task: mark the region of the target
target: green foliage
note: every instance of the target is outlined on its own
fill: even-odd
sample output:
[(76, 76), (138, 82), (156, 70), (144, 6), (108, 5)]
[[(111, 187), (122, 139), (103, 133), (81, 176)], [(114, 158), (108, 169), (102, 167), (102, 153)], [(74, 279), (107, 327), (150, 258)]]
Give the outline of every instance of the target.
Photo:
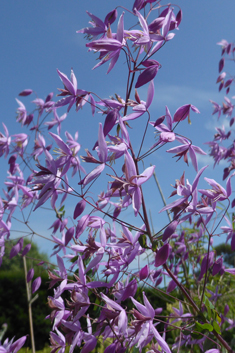
[[(6, 248), (5, 254), (2, 265), (0, 269), (0, 326), (4, 323), (8, 324), (7, 332), (3, 338), (16, 336), (16, 339), (29, 333), (29, 323), (27, 297), (26, 291), (25, 276), (22, 255), (17, 255), (10, 260), (9, 256), (11, 249), (15, 242), (11, 242)], [(43, 349), (46, 343), (49, 343), (49, 333), (51, 326), (50, 320), (45, 320), (45, 318), (50, 312), (47, 303), (47, 299), (48, 295), (53, 295), (52, 290), (48, 292), (48, 276), (44, 266), (34, 266), (41, 260), (48, 261), (48, 256), (40, 251), (36, 243), (32, 243), (31, 250), (26, 254), (27, 266), (27, 270), (34, 267), (35, 273), (34, 278), (41, 276), (42, 282), (40, 289), (38, 291), (38, 297), (32, 304), (33, 319), (36, 349)], [(25, 239), (24, 242), (24, 247), (30, 242)], [(26, 345), (30, 346), (30, 339), (28, 339)]]
[(235, 253), (233, 250), (232, 252), (231, 245), (229, 244), (223, 243), (214, 247), (218, 256), (223, 255), (223, 260), (225, 264), (230, 266), (235, 267)]
[[(29, 326), (28, 309), (24, 273), (20, 271), (0, 271), (0, 324), (6, 323), (8, 324), (8, 328), (4, 338), (16, 336), (17, 339), (24, 335), (29, 333)], [(43, 349), (46, 343), (49, 343), (49, 332), (51, 328), (51, 324), (49, 320), (45, 320), (45, 318), (50, 312), (47, 303), (47, 299), (48, 295), (53, 295), (52, 290), (48, 292), (48, 277), (46, 273), (42, 275), (42, 283), (40, 288), (37, 292), (39, 296), (32, 305), (33, 319), (36, 349)], [(27, 339), (26, 345), (30, 346), (30, 339)]]

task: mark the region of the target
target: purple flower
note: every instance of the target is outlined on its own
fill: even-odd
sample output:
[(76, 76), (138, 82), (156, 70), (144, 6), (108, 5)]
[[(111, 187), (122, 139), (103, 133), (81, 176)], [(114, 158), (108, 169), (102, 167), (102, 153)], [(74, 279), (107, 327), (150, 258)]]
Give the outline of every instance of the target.
[(60, 117), (58, 116), (56, 108), (53, 108), (54, 119), (53, 120), (49, 122), (45, 122), (44, 124), (48, 126), (48, 130), (49, 130), (53, 127), (57, 125), (57, 132), (60, 136), (61, 128), (61, 122), (66, 119), (67, 115), (66, 113), (64, 114)]
[(91, 162), (100, 164), (95, 168), (95, 169), (86, 175), (84, 179), (79, 182), (79, 185), (83, 185), (84, 186), (88, 184), (95, 179), (101, 174), (105, 167), (105, 163), (107, 162), (108, 158), (108, 150), (103, 131), (102, 125), (100, 122), (99, 126), (98, 139), (98, 145), (96, 149), (98, 155), (99, 161), (94, 158), (89, 152), (87, 152), (88, 156), (89, 157), (81, 157), (87, 162)]
[(22, 102), (17, 99), (16, 100), (19, 105), (19, 108), (18, 106), (17, 111), (18, 115), (17, 122), (21, 122), (23, 127), (24, 123), (25, 124), (27, 116), (27, 112), (26, 108)]
[(138, 311), (134, 309), (134, 313), (135, 319), (133, 322), (134, 327), (137, 334), (136, 338), (132, 341), (132, 346), (137, 343), (137, 347), (141, 350), (154, 336), (157, 342), (164, 352), (171, 353), (169, 347), (165, 341), (160, 335), (154, 325), (153, 320), (155, 316), (155, 311), (145, 295), (144, 291), (143, 293), (144, 305), (140, 303), (131, 297), (131, 300), (138, 310)]
[(147, 100), (146, 102), (142, 101), (142, 100), (135, 104), (133, 102), (133, 113), (123, 117), (122, 120), (123, 121), (127, 121), (136, 119), (143, 115), (146, 111), (147, 112), (153, 100), (154, 94), (154, 85), (153, 81), (151, 81), (148, 88), (147, 96)]
[(43, 99), (37, 98), (31, 102), (33, 103), (38, 107), (39, 111), (39, 117), (43, 114), (44, 110), (48, 111), (53, 107), (54, 103), (51, 99), (52, 99), (53, 95), (53, 93), (49, 93), (47, 97), (46, 96), (45, 103)]
[[(58, 89), (61, 93), (57, 96), (60, 96), (65, 97), (56, 102), (54, 106), (55, 108), (60, 107), (67, 105), (68, 105), (67, 113), (68, 112), (75, 103), (77, 111), (87, 102), (89, 97), (89, 93), (86, 91), (79, 89), (77, 89), (77, 80), (75, 75), (72, 69), (71, 70), (71, 74), (70, 79), (69, 81), (68, 77), (57, 69), (60, 78), (64, 85), (64, 89)], [(92, 104), (92, 109), (94, 109), (93, 105)]]
[(208, 166), (205, 166), (198, 172), (194, 180), (192, 186), (187, 179), (186, 185), (184, 185), (180, 183), (179, 184), (177, 187), (177, 194), (180, 196), (184, 196), (180, 199), (179, 199), (164, 207), (160, 212), (182, 205), (187, 201), (190, 196), (192, 197), (193, 195), (194, 190), (196, 190), (199, 180), (200, 177), (203, 172)]
[(196, 153), (203, 155), (207, 155), (206, 154), (202, 149), (197, 146), (192, 145), (186, 138), (177, 136), (176, 139), (180, 142), (184, 144), (170, 149), (166, 151), (169, 153), (176, 153), (175, 157), (179, 157), (179, 159), (183, 156), (184, 156), (184, 160), (187, 164), (188, 162), (187, 155), (188, 151), (194, 168), (198, 173), (198, 165), (196, 155)]
[(155, 167), (156, 166), (152, 166), (148, 168), (141, 174), (137, 175), (136, 167), (133, 159), (127, 150), (125, 153), (125, 179), (112, 176), (117, 182), (113, 183), (110, 190), (106, 196), (121, 196), (119, 195), (125, 196), (123, 203), (125, 203), (131, 199), (133, 208), (136, 216), (137, 216), (141, 206), (142, 202), (142, 196), (140, 186), (144, 183), (149, 180), (149, 179), (153, 174)]
[(121, 49), (122, 49), (125, 44), (124, 35), (124, 26), (123, 19), (124, 13), (120, 16), (117, 29), (116, 38), (111, 37), (107, 37), (95, 40), (92, 42), (85, 45), (92, 50), (100, 52), (100, 58), (99, 56), (100, 62), (96, 65), (95, 65), (93, 69), (94, 69), (102, 65), (108, 61), (111, 60), (107, 73), (109, 73), (115, 65), (119, 57)]
[(13, 343), (14, 338), (13, 338), (9, 341), (8, 337), (1, 345), (1, 341), (0, 344), (0, 352), (3, 353), (15, 353), (19, 351), (21, 349), (25, 342), (27, 338), (27, 336), (24, 336), (22, 337)]
[(185, 120), (188, 116), (188, 121), (190, 124), (190, 109), (197, 113), (200, 113), (198, 109), (193, 105), (189, 104), (182, 106), (179, 108), (177, 110), (174, 115), (174, 117), (173, 122), (177, 122)]
[(9, 149), (11, 141), (11, 137), (9, 137), (9, 133), (7, 128), (3, 122), (3, 129), (4, 127), (5, 137), (0, 131), (0, 158), (5, 152), (5, 159), (9, 153)]
[[(175, 134), (172, 130), (172, 123), (173, 123), (171, 115), (169, 110), (167, 106), (166, 107), (166, 114), (158, 119), (154, 122), (150, 122), (151, 125), (154, 126), (155, 129), (161, 132), (160, 135), (160, 141), (155, 144), (151, 147), (153, 148), (158, 144), (160, 143), (171, 142), (175, 140)], [(166, 121), (167, 125), (163, 124), (163, 122), (166, 117)]]
[(53, 332), (50, 332), (50, 341), (52, 350), (51, 353), (55, 353), (55, 352), (59, 353), (63, 353), (65, 352), (66, 344), (66, 340), (63, 334), (56, 328), (55, 329), (57, 333), (57, 334)]
[(223, 201), (227, 199), (228, 199), (232, 192), (231, 183), (231, 178), (235, 173), (233, 173), (228, 179), (226, 185), (226, 190), (218, 183), (213, 179), (205, 178), (204, 178), (212, 188), (212, 189), (208, 190), (202, 189), (197, 190), (204, 195), (205, 195), (214, 202)]
[(24, 150), (28, 143), (28, 135), (23, 133), (18, 134), (12, 135), (12, 137), (14, 136), (15, 138), (11, 141), (16, 144), (16, 145), (12, 153), (17, 152), (21, 155), (23, 155)]
[(116, 20), (117, 16), (117, 10), (115, 9), (110, 12), (109, 12), (105, 18), (104, 22), (100, 19), (94, 15), (87, 11), (86, 11), (89, 16), (91, 17), (92, 21), (88, 22), (93, 26), (91, 27), (87, 27), (77, 31), (77, 33), (81, 33), (86, 34), (88, 39), (93, 39), (100, 35), (101, 35), (101, 38), (105, 36), (105, 34), (108, 30), (108, 26), (110, 25)]
[(214, 109), (212, 115), (216, 114), (217, 112), (218, 114), (218, 119), (220, 118), (222, 109), (221, 110), (221, 106), (215, 102), (211, 100), (210, 101), (213, 105)]
[(57, 171), (57, 166), (56, 162), (47, 150), (45, 152), (47, 157), (46, 161), (47, 165), (47, 168), (43, 167), (39, 165), (40, 172), (36, 173), (35, 172), (34, 180), (29, 184), (35, 184), (36, 188), (31, 191), (40, 190), (41, 190), (40, 194), (39, 195), (39, 200), (34, 209), (34, 211), (43, 204), (50, 198), (51, 198), (51, 204), (53, 208), (55, 207), (55, 203), (57, 199), (58, 195), (58, 193), (57, 189), (61, 181), (60, 178), (61, 173), (58, 169)]

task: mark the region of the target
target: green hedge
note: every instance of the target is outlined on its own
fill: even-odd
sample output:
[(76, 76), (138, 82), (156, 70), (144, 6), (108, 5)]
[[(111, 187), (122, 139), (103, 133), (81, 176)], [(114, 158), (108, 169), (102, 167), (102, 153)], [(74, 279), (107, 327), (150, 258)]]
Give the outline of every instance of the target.
[[(17, 339), (24, 335), (29, 334), (29, 323), (26, 290), (24, 274), (20, 271), (0, 271), (0, 327), (5, 321), (8, 325), (8, 328), (3, 340), (7, 337), (12, 338), (13, 336)], [(48, 276), (45, 272), (42, 277), (42, 283), (40, 288), (37, 292), (39, 296), (32, 305), (33, 319), (35, 339), (35, 345), (37, 350), (43, 349), (49, 342), (49, 332), (51, 328), (50, 320), (45, 320), (45, 316), (49, 315), (50, 310), (47, 304), (47, 299), (48, 295), (53, 295), (53, 290), (48, 291)], [(27, 339), (26, 346), (31, 346), (30, 339)]]

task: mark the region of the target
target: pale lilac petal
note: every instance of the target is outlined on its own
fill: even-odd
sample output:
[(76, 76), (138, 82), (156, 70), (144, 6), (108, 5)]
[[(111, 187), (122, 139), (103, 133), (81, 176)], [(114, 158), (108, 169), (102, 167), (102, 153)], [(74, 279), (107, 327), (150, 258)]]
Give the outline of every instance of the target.
[(123, 18), (124, 16), (124, 12), (123, 12), (119, 19), (118, 25), (117, 28), (117, 37), (116, 37), (119, 42), (122, 43), (124, 35), (124, 22)]
[(106, 30), (104, 22), (96, 16), (91, 13), (88, 11), (86, 11), (87, 13), (92, 19), (97, 26), (103, 29), (104, 32)]
[(72, 82), (74, 89), (76, 95), (77, 87), (77, 80), (75, 75), (72, 69), (71, 70), (71, 77), (70, 75), (71, 81)]
[(119, 57), (120, 53), (120, 51), (119, 51), (114, 55), (113, 55), (112, 59), (111, 59), (107, 73), (107, 74), (112, 70), (116, 63)]
[(151, 328), (151, 329), (156, 339), (158, 344), (159, 344), (163, 351), (167, 353), (171, 353), (171, 351), (169, 347), (165, 341), (160, 335), (154, 326), (153, 324)]
[(101, 293), (101, 296), (103, 300), (113, 308), (116, 310), (121, 311), (119, 312), (123, 311), (123, 309), (120, 305), (109, 298), (105, 295), (106, 294)]
[(90, 353), (95, 348), (97, 343), (97, 339), (93, 336), (91, 336), (91, 337), (84, 345), (81, 351), (81, 353)]
[(154, 84), (153, 80), (151, 80), (148, 88), (147, 97), (146, 105), (147, 109), (148, 109), (152, 102), (154, 97)]
[(133, 303), (136, 307), (144, 316), (148, 317), (149, 315), (149, 313), (146, 307), (145, 306), (141, 304), (132, 297), (130, 297)]
[(106, 142), (104, 137), (103, 128), (101, 123), (99, 123), (98, 143), (99, 147), (99, 158), (102, 163), (105, 163), (107, 160), (107, 155), (108, 151)]
[(161, 141), (166, 142), (173, 142), (175, 139), (175, 133), (171, 132), (162, 132), (160, 135)]
[(166, 36), (165, 40), (168, 41), (174, 38), (175, 34), (176, 33), (170, 33)]
[(181, 146), (177, 146), (170, 149), (165, 152), (172, 153), (180, 153), (186, 151), (189, 147), (189, 145), (179, 145)]
[(200, 111), (197, 109), (199, 108), (197, 108), (193, 105), (191, 105), (191, 109), (195, 112), (200, 114)]
[(27, 335), (22, 337), (21, 338), (14, 342), (11, 346), (11, 352), (14, 353), (15, 353), (21, 349), (25, 342), (27, 338)]
[(79, 181), (79, 185), (81, 184), (85, 186), (86, 185), (88, 184), (95, 179), (101, 174), (105, 167), (105, 163), (101, 163), (103, 164), (98, 165), (96, 168), (86, 175), (86, 176), (80, 183)]
[(204, 167), (200, 169), (200, 170), (197, 174), (193, 182), (192, 187), (192, 192), (196, 189), (199, 181), (199, 179), (204, 170), (208, 167), (208, 165)]
[(143, 293), (143, 297), (145, 306), (147, 309), (149, 313), (149, 316), (153, 319), (155, 315), (155, 311), (150, 303), (147, 298), (144, 292)]
[(166, 37), (169, 31), (171, 20), (172, 14), (172, 10), (169, 10), (167, 16), (166, 14), (165, 20), (162, 27), (162, 33), (163, 37)]
[(156, 45), (155, 45), (151, 51), (150, 55), (152, 55), (158, 51), (162, 46), (164, 43), (163, 37), (162, 36), (158, 36), (162, 38), (160, 39), (159, 40)]
[(57, 262), (60, 272), (60, 276), (63, 278), (67, 277), (67, 273), (66, 269), (64, 265), (63, 259), (58, 255), (57, 256)]
[(126, 333), (127, 325), (128, 319), (127, 321), (127, 316), (125, 310), (122, 310), (119, 315), (118, 320), (118, 327), (121, 334), (125, 334)]
[(73, 85), (66, 75), (61, 72), (57, 69), (58, 75), (59, 73), (60, 78), (62, 81), (64, 85), (71, 94), (75, 96), (76, 94), (76, 93), (75, 89)]
[[(127, 178), (129, 181), (132, 176), (136, 176), (137, 175), (136, 168), (135, 164), (132, 157), (131, 156), (128, 151), (125, 154), (125, 158), (126, 174)], [(132, 181), (132, 182), (136, 183), (136, 179), (135, 177)]]
[(141, 173), (137, 179), (137, 184), (138, 186), (142, 185), (142, 184), (150, 179), (154, 172), (155, 168), (155, 166), (150, 166), (152, 167), (148, 167), (143, 173)]
[(159, 212), (160, 213), (167, 210), (180, 205), (181, 204), (182, 204), (186, 201), (188, 197), (183, 197), (185, 198), (178, 199), (170, 204), (161, 209)]
[(198, 171), (198, 167), (197, 158), (193, 148), (192, 147), (191, 145), (189, 148), (189, 153), (193, 166), (196, 171), (197, 173)]
[(51, 132), (49, 132), (49, 133), (55, 141), (59, 148), (67, 154), (65, 155), (71, 155), (71, 152), (69, 148), (63, 141), (60, 137), (60, 136), (57, 135)]
[(132, 204), (135, 214), (135, 216), (137, 216), (141, 206), (142, 201), (141, 196), (142, 196), (141, 193), (140, 188), (137, 187), (132, 195)]
[(196, 153), (203, 155), (207, 155), (207, 153), (203, 151), (200, 147), (196, 146), (193, 145), (193, 148)]

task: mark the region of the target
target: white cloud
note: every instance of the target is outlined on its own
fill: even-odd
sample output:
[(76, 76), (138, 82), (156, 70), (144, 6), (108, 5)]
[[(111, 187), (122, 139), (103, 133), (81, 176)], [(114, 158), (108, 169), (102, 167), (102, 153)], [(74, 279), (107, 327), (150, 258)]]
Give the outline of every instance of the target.
[[(213, 90), (205, 90), (200, 87), (196, 87), (175, 85), (168, 85), (163, 83), (157, 84), (156, 82), (155, 87), (155, 97), (151, 107), (158, 107), (161, 101), (161, 105), (178, 106), (186, 104), (192, 104), (200, 108), (204, 107), (208, 107), (210, 110), (211, 103), (208, 101), (211, 99), (221, 101), (221, 95)], [(141, 95), (147, 93), (148, 86), (146, 84), (146, 87), (139, 91)]]
[(230, 129), (229, 119), (224, 117), (221, 117), (219, 121), (214, 115), (211, 120), (206, 122), (205, 127), (206, 129), (212, 131), (214, 133), (216, 132), (215, 128), (220, 128), (221, 130), (224, 126), (225, 130), (225, 131), (229, 129)]

